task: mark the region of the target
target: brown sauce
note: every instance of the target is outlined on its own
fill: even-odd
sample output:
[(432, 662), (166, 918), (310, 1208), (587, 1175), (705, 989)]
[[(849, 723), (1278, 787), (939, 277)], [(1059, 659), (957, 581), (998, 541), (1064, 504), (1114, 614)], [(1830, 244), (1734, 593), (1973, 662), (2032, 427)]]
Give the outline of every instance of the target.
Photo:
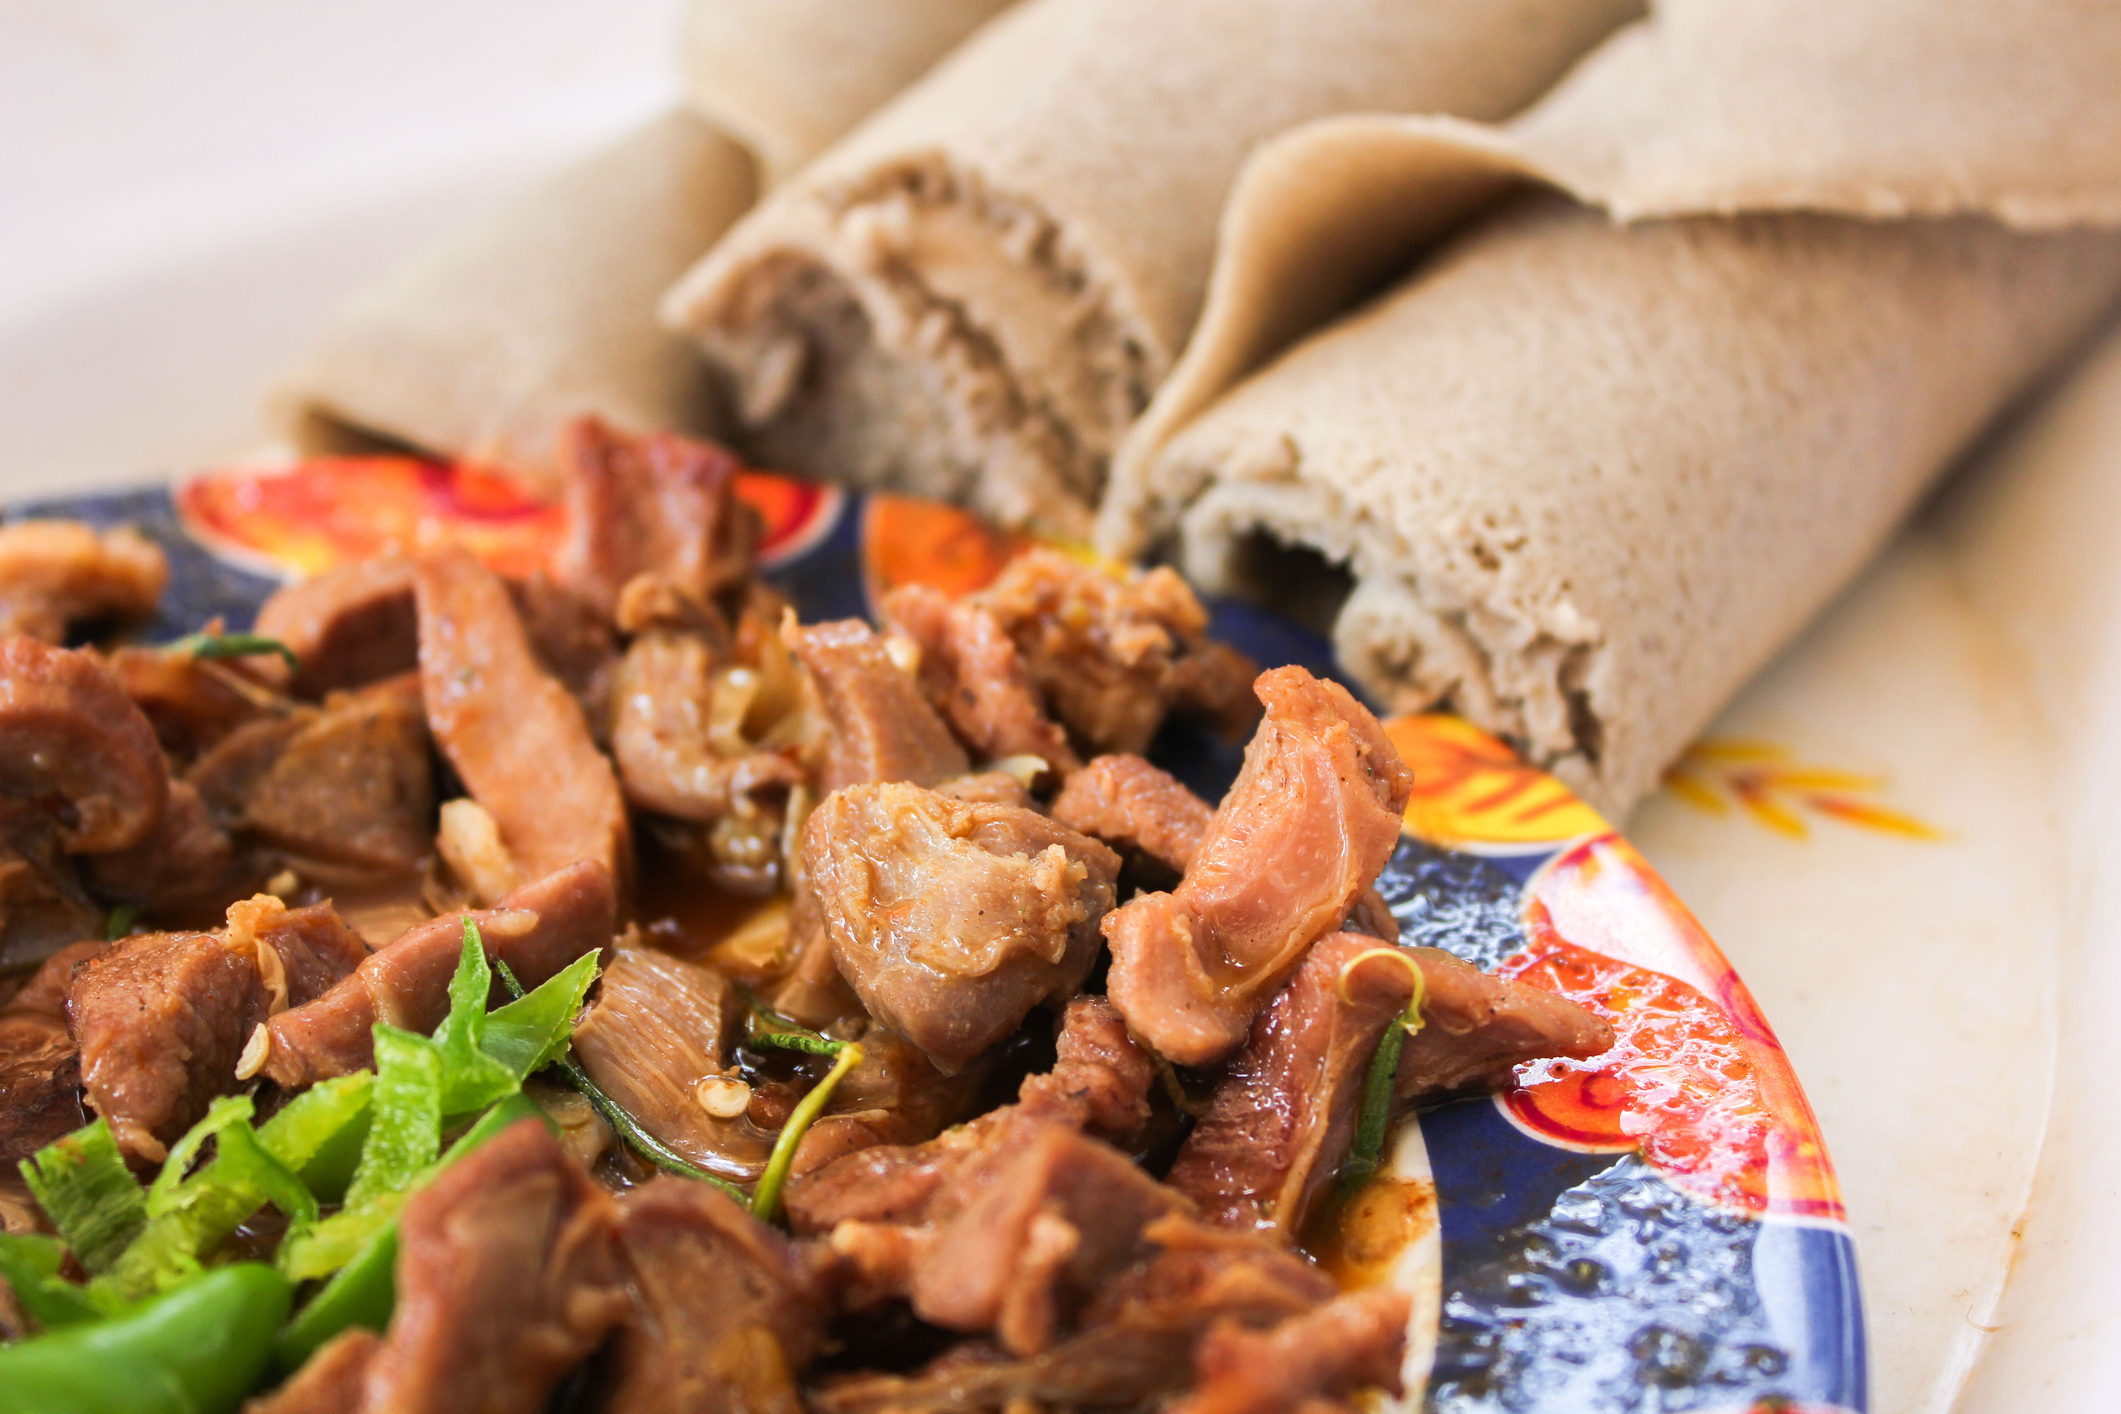
[(1437, 1228), (1437, 1197), (1432, 1183), (1378, 1175), (1349, 1197), (1331, 1196), (1321, 1203), (1302, 1232), (1301, 1247), (1346, 1291), (1382, 1283), (1407, 1245)]

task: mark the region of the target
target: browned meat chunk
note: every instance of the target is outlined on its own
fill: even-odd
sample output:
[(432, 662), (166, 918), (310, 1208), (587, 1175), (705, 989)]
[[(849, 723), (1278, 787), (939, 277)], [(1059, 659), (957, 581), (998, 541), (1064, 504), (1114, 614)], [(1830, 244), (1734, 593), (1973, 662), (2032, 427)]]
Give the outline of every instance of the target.
[(840, 967), (873, 1016), (917, 1045), (946, 1072), (953, 1072), (1014, 1029), (1034, 1004), (1077, 991), (1095, 958), (1098, 921), (1112, 905), (1119, 860), (1102, 845), (1031, 811), (1009, 806), (968, 804), (908, 784), (853, 786), (828, 798), (812, 814), (804, 831), (804, 864)]
[(0, 975), (15, 974), (35, 966), (69, 944), (101, 934), (104, 916), (84, 893), (73, 862), (61, 849), (59, 821), (35, 804), (0, 796)]
[(30, 637), (0, 639), (0, 793), (51, 813), (58, 822), (62, 846), (71, 853), (92, 853), (123, 849), (142, 840), (159, 820), (167, 797), (168, 773), (152, 725), (102, 664), (90, 653), (53, 648)]
[(281, 641), (294, 652), (301, 666), (291, 685), (301, 695), (314, 697), (411, 671), (417, 666), (418, 638), (414, 591), (414, 563), (406, 558), (384, 557), (357, 561), (277, 591), (263, 604), (253, 626), (258, 634)]
[(237, 727), (200, 755), (184, 774), (184, 780), (195, 788), (212, 816), (229, 830), (242, 828), (249, 801), (293, 738), (315, 717), (311, 711), (304, 709), (254, 720)]
[(479, 929), (489, 957), (505, 960), (525, 987), (536, 986), (584, 954), (608, 946), (616, 923), (616, 899), (609, 873), (598, 863), (570, 865), (512, 891), (492, 909), (450, 914), (417, 925), (394, 942), (366, 957), (356, 970), (318, 998), (271, 1018), (262, 1074), (290, 1089), (365, 1068), (373, 1063), (372, 1028), (378, 1020), (425, 1034), (447, 1015), (449, 983), (461, 954), (463, 921), (468, 916)]
[(1113, 953), (1108, 992), (1136, 1033), (1173, 1061), (1200, 1066), (1220, 1059), (1241, 1043), (1254, 1017), (1316, 939), (1339, 928), (1360, 896), (1371, 887), (1396, 843), (1412, 777), (1374, 717), (1337, 683), (1322, 682), (1301, 668), (1285, 667), (1261, 674), (1255, 688), (1268, 709), (1239, 773), (1175, 892), (1140, 896), (1107, 918), (1104, 929)]
[(957, 1411), (985, 1414), (1014, 1409), (1150, 1408), (1186, 1387), (1193, 1373), (1192, 1352), (1204, 1333), (1221, 1321), (1248, 1330), (1271, 1328), (1333, 1300), (1332, 1280), (1303, 1259), (1250, 1236), (1211, 1229), (1174, 1213), (1149, 1224), (1141, 1234), (1148, 1254), (1109, 1281), (1081, 1312), (1079, 1332), (1029, 1358), (1013, 1358), (999, 1346), (964, 1345), (913, 1376), (862, 1374), (827, 1383), (812, 1396), (820, 1414), (885, 1414), (889, 1411)]
[(798, 857), (793, 881), (787, 949), (790, 962), (787, 973), (777, 983), (771, 997), (773, 1010), (817, 1030), (860, 1013), (861, 1004), (839, 969), (816, 896)]
[(250, 1033), (278, 1006), (306, 1004), (358, 966), (366, 950), (326, 903), (290, 912), (270, 897), (231, 909), (231, 930), (220, 933), (159, 933), (124, 939), (80, 968), (71, 988), (67, 1015), (81, 1051), (82, 1076), (92, 1107), (109, 1121), (122, 1146), (137, 1154), (158, 1159), (167, 1145), (204, 1114), (211, 1100), (236, 1088), (238, 1062)]
[(459, 1161), (407, 1200), (400, 1217), (397, 1301), (385, 1338), (367, 1364), (361, 1410), (379, 1414), (536, 1414), (561, 1376), (591, 1353), (629, 1309), (614, 1242), (619, 1215), (612, 1200), (566, 1152), (540, 1121), (526, 1118)]
[(742, 749), (735, 753), (719, 752), (711, 736), (715, 661), (708, 641), (697, 634), (652, 629), (634, 640), (618, 667), (613, 695), (612, 751), (627, 800), (637, 806), (685, 820), (710, 823), (736, 810), (766, 808), (759, 797), (780, 798), (805, 778), (802, 768), (788, 753)]
[(827, 1231), (842, 1222), (929, 1224), (953, 1211), (948, 1193), (977, 1191), (984, 1165), (1002, 1162), (1027, 1139), (1048, 1128), (1086, 1130), (1115, 1140), (1138, 1130), (1149, 1117), (1148, 1092), (1154, 1077), (1153, 1065), (1128, 1036), (1124, 1022), (1102, 997), (1084, 996), (1069, 1002), (1058, 1039), (1056, 1063), (1050, 1072), (1029, 1076), (1022, 1082), (1017, 1103), (987, 1113), (919, 1145), (872, 1148), (840, 1158), (790, 1182), (784, 1200), (792, 1227), (801, 1234)]
[(382, 1340), (375, 1332), (359, 1326), (348, 1329), (318, 1349), (288, 1381), (271, 1394), (245, 1404), (244, 1414), (358, 1414), (368, 1367)]
[(859, 783), (904, 781), (927, 787), (967, 773), (971, 767), (962, 748), (920, 692), (913, 678), (894, 664), (873, 632), (856, 619), (812, 625), (795, 634), (795, 651), (814, 682), (830, 730), (818, 789), (825, 794)]
[(1048, 716), (1013, 641), (992, 614), (978, 602), (957, 602), (927, 585), (909, 584), (890, 591), (881, 607), (888, 622), (921, 649), (920, 680), (924, 691), (978, 760), (1027, 755), (1042, 758), (1056, 774), (1066, 775), (1080, 764), (1063, 731)]
[(99, 941), (73, 944), (54, 955), (0, 1013), (0, 1171), (12, 1172), (15, 1163), (85, 1124), (77, 1049), (64, 1020), (64, 1003), (76, 967), (105, 949)]
[(160, 908), (211, 908), (226, 901), (233, 888), (237, 862), (233, 839), (209, 811), (197, 789), (185, 781), (171, 781), (165, 810), (148, 837), (128, 849), (87, 857), (88, 873), (100, 897)]
[(271, 996), (253, 958), (227, 948), (223, 939), (212, 933), (159, 933), (127, 938), (80, 970), (69, 1001), (70, 1024), (81, 1049), (82, 1074), (91, 1106), (109, 1121), (120, 1145), (133, 1153), (152, 1160), (204, 1114), (211, 1100), (236, 1088), (236, 1068), (246, 1037), (268, 1014)]
[(1174, 1414), (1276, 1414), (1315, 1407), (1315, 1400), (1337, 1401), (1363, 1388), (1381, 1388), (1396, 1395), (1400, 1389), (1399, 1372), (1411, 1302), (1405, 1292), (1383, 1285), (1345, 1295), (1264, 1331), (1249, 1330), (1228, 1321), (1210, 1327), (1195, 1349), (1196, 1388), (1170, 1406)]
[(1241, 689), (1257, 668), (1240, 653), (1206, 639), (1207, 614), (1183, 579), (1167, 567), (1120, 578), (1055, 550), (1038, 547), (1014, 559), (994, 583), (975, 597), (1016, 644), (1026, 671), (1048, 708), (1087, 752), (1143, 752), (1172, 708), (1204, 712), (1237, 734), (1251, 721), (1251, 704)]
[(1168, 1175), (1169, 1183), (1195, 1201), (1206, 1221), (1295, 1241), (1322, 1190), (1332, 1181), (1352, 1139), (1365, 1073), (1378, 1042), (1403, 1014), (1413, 994), (1415, 967), (1423, 982), (1422, 1029), (1403, 1041), (1395, 1094), (1402, 1104), (1473, 1084), (1500, 1085), (1518, 1063), (1546, 1056), (1590, 1057), (1612, 1044), (1609, 1027), (1569, 1001), (1521, 984), (1494, 978), (1437, 949), (1398, 949), (1363, 935), (1342, 932), (1316, 943), (1295, 975), (1255, 1022), (1247, 1045), (1234, 1059)]
[(165, 750), (179, 760), (190, 761), (238, 727), (270, 712), (285, 701), (237, 667), (181, 652), (127, 645), (111, 653), (107, 665), (125, 692), (147, 716)]
[(1008, 805), (1026, 809), (1039, 809), (1038, 802), (1018, 777), (1002, 771), (982, 771), (943, 781), (935, 787), (937, 793), (952, 799), (968, 803)]
[(607, 615), (591, 600), (540, 570), (523, 579), (508, 582), (511, 596), (539, 662), (578, 700), (601, 742), (607, 732), (612, 680), (619, 658), (619, 642)]
[(353, 882), (363, 877), (419, 872), (432, 850), (434, 805), (432, 773), (419, 677), (409, 674), (328, 699), (322, 710), (305, 718), (247, 794), (241, 822), (264, 843), (303, 862), (305, 875)]
[(705, 603), (746, 578), (761, 531), (758, 517), (733, 494), (738, 463), (723, 449), (665, 433), (630, 435), (589, 417), (572, 424), (566, 435), (568, 531), (555, 560), (560, 578), (611, 614), (623, 589), (636, 575), (651, 573), (698, 602)]
[(1213, 815), (1212, 808), (1176, 779), (1137, 755), (1111, 754), (1098, 757), (1070, 776), (1052, 804), (1052, 817), (1071, 828), (1101, 840), (1123, 854), (1138, 853), (1180, 875), (1189, 867)]
[(663, 1176), (627, 1194), (621, 1203), (620, 1247), (636, 1310), (618, 1345), (615, 1377), (603, 1408), (606, 1414), (763, 1414), (804, 1408), (796, 1384), (823, 1342), (823, 1301), (813, 1279), (786, 1240), (726, 1196), (705, 1185)]
[(1439, 949), (1411, 949), (1424, 974), (1423, 1027), (1404, 1042), (1394, 1089), (1396, 1100), (1409, 1105), (1461, 1090), (1502, 1088), (1518, 1065), (1539, 1058), (1592, 1059), (1613, 1047), (1615, 1034), (1608, 1023), (1573, 1002), (1528, 984), (1494, 977)]
[(100, 532), (80, 522), (31, 519), (0, 527), (0, 635), (26, 634), (51, 644), (63, 643), (68, 624), (98, 619), (143, 617), (153, 613), (169, 575), (162, 549), (130, 527)]
[(987, 1073), (978, 1063), (952, 1076), (943, 1075), (918, 1048), (881, 1025), (870, 1024), (859, 1037), (864, 1059), (843, 1077), (826, 1112), (806, 1132), (794, 1156), (792, 1172), (807, 1174), (851, 1152), (881, 1145), (913, 1145), (931, 1138), (962, 1117)]
[(579, 703), (538, 663), (502, 582), (459, 548), (420, 561), (416, 576), (420, 634), (420, 667), (429, 726), (472, 797), (493, 816), (503, 841), (527, 877), (535, 878), (579, 861), (595, 861), (626, 893), (633, 866), (630, 829), (616, 776), (594, 741)]
[[(655, 1137), (703, 1169), (739, 1181), (752, 1181), (762, 1172), (775, 1136), (750, 1124), (739, 1093), (720, 1115), (709, 1109), (728, 1066), (742, 1006), (733, 984), (721, 973), (652, 950), (621, 947), (601, 977), (598, 998), (573, 1035), (576, 1054), (593, 1079)], [(726, 1088), (741, 1092), (741, 1080)]]

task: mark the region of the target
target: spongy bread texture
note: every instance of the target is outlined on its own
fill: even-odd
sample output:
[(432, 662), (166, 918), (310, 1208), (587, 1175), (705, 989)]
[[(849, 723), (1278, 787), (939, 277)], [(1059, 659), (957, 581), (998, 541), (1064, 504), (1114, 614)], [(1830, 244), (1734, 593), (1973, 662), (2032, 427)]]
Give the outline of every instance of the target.
[(1206, 586), (1274, 596), (1276, 584), (1243, 584), (1256, 536), (1311, 548), (1350, 567), (1357, 585), (1334, 626), (1340, 662), (1378, 698), (1405, 710), (1442, 703), (1501, 733), (1617, 819), (1735, 690), (1843, 584), (1887, 535), (1926, 481), (2007, 401), (2088, 330), (2121, 289), (2121, 234), (2018, 235), (1980, 218), (1886, 224), (1812, 215), (1690, 219), (1621, 227), (1554, 194), (1525, 198), (1462, 238), (1384, 298), (1298, 345), (1180, 432), (1156, 465), (1177, 486), (1209, 485), (1183, 516), (1184, 565)]
[(966, 500), (1008, 522), (1082, 533), (1116, 441), (1170, 367), (1201, 305), (1222, 199), (1232, 176), (1255, 143), (1303, 119), (1358, 109), (1441, 111), (1500, 118), (1534, 98), (1581, 52), (1638, 8), (1631, 0), (1028, 0), (1004, 13), (768, 199), (670, 293), (663, 310), (734, 376), (740, 413), (757, 456), (794, 470)]

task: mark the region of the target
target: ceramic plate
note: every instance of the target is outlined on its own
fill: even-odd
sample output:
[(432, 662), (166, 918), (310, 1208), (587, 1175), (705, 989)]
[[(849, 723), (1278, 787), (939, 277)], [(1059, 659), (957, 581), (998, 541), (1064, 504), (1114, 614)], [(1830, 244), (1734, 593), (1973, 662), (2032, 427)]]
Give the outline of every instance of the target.
[[(1852, 1243), (1832, 1167), (1793, 1067), (1744, 985), (1701, 926), (1637, 850), (1554, 779), (1523, 765), (1500, 743), (1450, 716), (1405, 716), (1386, 725), (1417, 779), (1399, 847), (1379, 884), (1410, 943), (1445, 948), (1484, 968), (1565, 994), (1609, 1019), (1619, 1041), (1595, 1062), (1527, 1065), (1507, 1094), (1435, 1108), (1398, 1129), (1385, 1172), (1317, 1243), (1344, 1280), (1392, 1280), (1416, 1294), (1407, 1375), (1433, 1411), (1865, 1410), (1864, 1333)], [(491, 474), (398, 458), (358, 458), (225, 470), (162, 487), (36, 503), (14, 512), (139, 524), (169, 550), (173, 573), (162, 616), (142, 636), (173, 638), (216, 616), (241, 629), (276, 582), (358, 557), (461, 541), (502, 572), (524, 573), (544, 563), (561, 528), (558, 514)], [(871, 613), (888, 588), (914, 580), (959, 593), (987, 583), (1021, 544), (952, 509), (890, 496), (850, 494), (776, 476), (747, 473), (738, 490), (767, 520), (763, 568), (807, 621)], [(1211, 631), (1269, 665), (1292, 662), (1332, 675), (1325, 642), (1268, 612), (1222, 601)], [(1240, 755), (1230, 744), (1174, 726), (1153, 754), (1212, 800), (1229, 785)], [(1812, 806), (1922, 828), (1861, 800), (1846, 783), (1789, 775), (1764, 777)], [(1735, 777), (1759, 810), (1781, 809), (1751, 777)]]

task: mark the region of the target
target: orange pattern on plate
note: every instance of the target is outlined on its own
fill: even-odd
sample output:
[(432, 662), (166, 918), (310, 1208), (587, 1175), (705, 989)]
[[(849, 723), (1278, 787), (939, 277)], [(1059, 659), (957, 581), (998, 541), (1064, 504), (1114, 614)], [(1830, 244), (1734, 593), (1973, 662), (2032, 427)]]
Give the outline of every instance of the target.
[(1414, 773), (1417, 782), (1405, 813), (1406, 827), (1419, 837), (1444, 846), (1467, 843), (1516, 844), (1551, 843), (1608, 830), (1607, 823), (1555, 778), (1522, 762), (1507, 745), (1459, 718), (1438, 714), (1396, 717), (1384, 723), (1386, 733)]
[(892, 588), (911, 583), (923, 584), (953, 596), (974, 592), (995, 580), (1007, 562), (1033, 542), (1027, 536), (999, 531), (967, 511), (938, 503), (875, 493), (865, 500), (862, 528), (862, 558), (870, 604), (875, 607)]
[[(462, 544), (499, 573), (523, 576), (546, 566), (565, 533), (567, 515), (561, 505), (540, 500), (510, 475), (494, 468), (397, 456), (315, 458), (281, 465), (221, 469), (195, 477), (177, 488), (175, 501), (186, 528), (218, 551), (265, 574), (306, 576), (379, 554), (420, 554), (447, 544)], [(766, 524), (759, 555), (765, 564), (808, 547), (837, 514), (841, 498), (831, 489), (768, 472), (739, 471), (735, 494), (758, 511)]]
[(1512, 1117), (1532, 1131), (1574, 1146), (1639, 1150), (1668, 1180), (1705, 1200), (1750, 1212), (1839, 1219), (1841, 1199), (1812, 1114), (1786, 1055), (1736, 974), (1692, 915), (1626, 840), (1608, 834), (1576, 845), (1552, 861), (1534, 882), (1524, 918), (1528, 946), (1503, 964), (1499, 972), (1579, 1002), (1609, 1020), (1617, 1034), (1614, 1049), (1588, 1063), (1540, 1062), (1525, 1067), (1504, 1102)]
[(1683, 801), (1714, 814), (1726, 814), (1733, 800), (1752, 820), (1791, 838), (1806, 839), (1810, 834), (1802, 810), (1875, 831), (1923, 840), (1943, 839), (1945, 833), (1914, 817), (1862, 798), (1885, 789), (1884, 777), (1806, 765), (1792, 760), (1789, 749), (1772, 743), (1735, 739), (1705, 740), (1690, 747), (1665, 774), (1664, 786)]

